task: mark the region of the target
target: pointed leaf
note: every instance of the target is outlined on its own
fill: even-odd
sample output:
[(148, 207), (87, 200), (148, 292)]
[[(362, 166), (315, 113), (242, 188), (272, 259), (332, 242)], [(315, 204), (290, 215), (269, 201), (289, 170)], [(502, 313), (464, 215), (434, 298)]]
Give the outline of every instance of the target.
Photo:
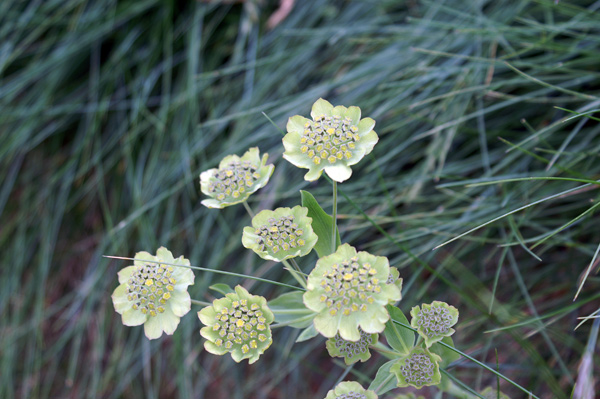
[(391, 367), (396, 360), (391, 360), (382, 365), (377, 372), (375, 379), (371, 383), (368, 390), (372, 390), (376, 392), (380, 396), (392, 389), (396, 388), (398, 382), (396, 376), (389, 371)]
[(405, 355), (409, 353), (414, 344), (414, 332), (411, 330), (395, 323), (391, 320), (395, 320), (406, 325), (410, 325), (406, 317), (400, 309), (391, 305), (387, 305), (386, 307), (390, 315), (390, 319), (386, 324), (384, 332), (387, 341), (390, 346), (397, 351)]
[(303, 292), (299, 291), (286, 293), (268, 302), (268, 306), (274, 314), (276, 322), (285, 324), (295, 328), (301, 328), (303, 329), (311, 325), (316, 313), (309, 309), (305, 306), (302, 298)]
[(319, 335), (319, 332), (315, 329), (314, 324), (311, 324), (310, 326), (304, 329), (298, 337), (295, 342), (297, 343), (306, 341), (313, 338), (318, 335)]
[[(443, 346), (438, 343), (434, 343), (430, 349), (430, 351), (437, 354), (442, 358), (442, 362), (440, 363), (440, 367), (447, 368), (449, 364), (460, 359), (462, 357), (458, 353), (449, 349)], [(451, 337), (443, 337), (442, 342), (454, 348), (453, 341)]]
[(220, 283), (212, 285), (208, 288), (211, 289), (222, 294), (224, 296), (230, 293), (234, 293), (235, 292), (229, 285), (221, 283)]
[[(314, 247), (320, 259), (336, 251), (332, 251), (332, 241), (333, 217), (328, 214), (324, 211), (311, 193), (301, 190), (302, 206), (308, 208), (308, 216), (312, 218), (312, 227), (319, 239)], [(341, 243), (339, 231), (336, 231), (336, 249)]]

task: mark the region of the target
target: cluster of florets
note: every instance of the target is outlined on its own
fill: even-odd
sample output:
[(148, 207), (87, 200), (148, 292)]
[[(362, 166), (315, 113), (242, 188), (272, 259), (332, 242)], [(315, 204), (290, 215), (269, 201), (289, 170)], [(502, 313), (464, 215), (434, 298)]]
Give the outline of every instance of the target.
[(349, 365), (359, 361), (365, 361), (369, 359), (371, 355), (368, 347), (375, 344), (378, 339), (378, 334), (372, 334), (364, 332), (359, 326), (360, 339), (357, 341), (349, 341), (342, 338), (339, 333), (334, 337), (329, 339), (326, 344), (329, 354), (334, 357), (344, 357), (345, 364)]
[(149, 263), (137, 268), (127, 281), (127, 299), (132, 302), (132, 309), (139, 310), (143, 313), (155, 317), (159, 313), (163, 313), (167, 302), (170, 298), (177, 280), (172, 275), (174, 270), (172, 266), (158, 265), (155, 263)]
[(440, 357), (423, 348), (415, 347), (411, 351), (407, 356), (399, 360), (391, 367), (390, 371), (395, 374), (398, 380), (398, 386), (401, 387), (411, 385), (417, 388), (425, 386), (438, 384), (441, 380), (441, 376), (439, 368)]
[(280, 250), (286, 251), (292, 248), (305, 245), (305, 241), (302, 237), (304, 232), (294, 221), (294, 216), (284, 216), (279, 218), (270, 218), (268, 221), (268, 225), (263, 225), (255, 230), (255, 234), (259, 236), (257, 242), (259, 251), (264, 251), (266, 246), (270, 248), (273, 253), (277, 253)]
[(358, 392), (351, 391), (338, 396), (337, 395), (336, 399), (366, 399), (367, 397), (366, 395)]
[(348, 117), (342, 119), (339, 115), (331, 116), (326, 116), (322, 115), (316, 117), (314, 121), (308, 121), (304, 124), (305, 129), (300, 139), (301, 146), (300, 148), (301, 152), (307, 154), (313, 161), (317, 165), (326, 160), (331, 164), (343, 159), (349, 159), (353, 156), (351, 150), (355, 149), (355, 143), (359, 141), (361, 137), (357, 134), (358, 127), (352, 124), (352, 120)]
[(430, 347), (432, 344), (441, 340), (445, 337), (451, 335), (455, 332), (451, 327), (457, 323), (458, 319), (458, 310), (454, 307), (440, 301), (435, 301), (431, 304), (422, 304), (422, 307), (416, 306), (411, 310), (412, 319), (411, 324), (425, 340), (427, 347)]
[(205, 347), (209, 352), (219, 355), (231, 352), (233, 359), (238, 362), (242, 359), (246, 358), (250, 359), (250, 363), (256, 361), (260, 355), (272, 342), (271, 330), (269, 326), (274, 320), (273, 314), (266, 305), (266, 299), (262, 297), (251, 295), (242, 286), (237, 286), (234, 293), (229, 293), (223, 298), (215, 300), (212, 305), (201, 310), (197, 315), (205, 326), (201, 330), (201, 335), (206, 338)]
[(345, 260), (338, 264), (333, 264), (329, 272), (324, 273), (321, 281), (321, 285), (324, 289), (325, 293), (321, 295), (320, 300), (325, 303), (329, 310), (330, 316), (335, 316), (339, 310), (346, 316), (358, 311), (367, 312), (367, 304), (371, 304), (375, 301), (371, 294), (381, 292), (380, 280), (374, 276), (378, 271), (368, 263), (358, 264), (358, 257), (354, 256), (349, 260)]
[(261, 176), (258, 171), (258, 165), (253, 164), (248, 161), (233, 161), (227, 166), (218, 170), (214, 175), (214, 180), (210, 182), (209, 187), (210, 193), (216, 195), (216, 200), (223, 200), (229, 197), (237, 199), (253, 186), (254, 184)]

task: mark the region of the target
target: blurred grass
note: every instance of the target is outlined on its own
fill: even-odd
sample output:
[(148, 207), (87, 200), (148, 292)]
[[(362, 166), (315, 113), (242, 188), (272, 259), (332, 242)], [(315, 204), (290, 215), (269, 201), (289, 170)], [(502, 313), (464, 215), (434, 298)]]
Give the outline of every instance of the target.
[[(600, 125), (591, 118), (571, 114), (600, 109), (600, 1), (470, 1), (301, 1), (281, 24), (268, 31), (264, 23), (278, 5), (273, 2), (254, 3), (88, 0), (34, 1), (6, 0), (0, 3), (0, 238), (4, 261), (0, 273), (0, 398), (152, 398), (165, 397), (256, 398), (322, 398), (344, 372), (344, 366), (327, 358), (322, 340), (293, 345), (297, 330), (277, 330), (274, 345), (253, 367), (203, 353), (198, 320), (191, 311), (173, 337), (147, 342), (140, 328), (123, 327), (109, 297), (117, 284), (116, 273), (126, 262), (103, 259), (102, 254), (128, 256), (163, 245), (197, 265), (292, 282), (279, 265), (263, 262), (240, 245), (241, 228), (250, 222), (241, 206), (218, 211), (201, 207), (197, 177), (201, 171), (215, 166), (224, 155), (259, 146), (277, 166), (270, 184), (250, 199), (255, 210), (300, 203), (299, 189), (308, 189), (328, 208), (332, 190), (323, 178), (316, 184), (305, 184), (301, 172), (282, 160), (281, 135), (261, 113), (265, 112), (282, 129), (289, 115), (306, 114), (318, 96), (337, 104), (356, 105), (376, 120), (380, 142), (340, 188), (354, 203), (339, 198), (341, 240), (376, 254), (388, 256), (405, 277), (403, 311), (423, 301), (444, 300), (461, 309), (461, 319), (455, 339), (458, 348), (495, 368), (497, 348), (501, 372), (541, 397), (569, 398), (591, 329), (589, 322), (575, 331), (578, 319), (599, 309), (595, 268), (576, 302), (571, 302), (600, 242), (594, 210), (565, 229), (561, 228), (597, 203), (596, 186), (556, 180), (467, 185), (478, 182), (536, 176), (600, 179)], [(211, 300), (207, 287), (215, 282), (244, 283), (253, 293), (273, 297), (278, 291), (264, 284), (197, 273), (192, 298)], [(475, 390), (497, 383), (494, 376), (462, 360), (448, 371)], [(364, 385), (384, 359), (378, 356), (350, 371)], [(437, 250), (432, 248), (500, 216), (504, 216)], [(523, 394), (502, 383), (502, 389), (517, 399)], [(314, 255), (300, 262), (308, 271)], [(506, 213), (539, 201), (512, 215)]]

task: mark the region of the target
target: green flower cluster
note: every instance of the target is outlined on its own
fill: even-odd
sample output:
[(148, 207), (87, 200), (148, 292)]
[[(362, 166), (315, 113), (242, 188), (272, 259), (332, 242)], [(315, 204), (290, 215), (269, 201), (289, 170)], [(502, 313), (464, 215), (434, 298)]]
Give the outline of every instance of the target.
[(331, 357), (343, 357), (346, 365), (354, 364), (359, 361), (364, 362), (368, 360), (371, 356), (369, 349), (369, 345), (375, 345), (378, 340), (378, 334), (371, 334), (364, 332), (359, 326), (360, 339), (356, 342), (344, 340), (338, 333), (335, 337), (328, 339), (326, 343), (326, 347)]
[(378, 395), (373, 391), (369, 390), (365, 390), (359, 383), (355, 382), (340, 382), (334, 389), (329, 391), (325, 399), (378, 399)]
[(313, 322), (316, 330), (329, 339), (339, 333), (344, 340), (357, 341), (361, 338), (358, 328), (361, 327), (364, 332), (372, 334), (381, 332), (385, 329), (385, 324), (390, 318), (385, 306), (391, 301), (401, 300), (401, 292), (395, 284), (386, 284), (390, 273), (389, 261), (384, 257), (375, 256), (365, 252), (357, 252), (355, 248), (347, 244), (342, 244), (335, 253), (319, 259), (315, 267), (308, 277), (307, 290), (303, 297), (306, 307), (318, 313)]
[(274, 170), (274, 165), (267, 165), (268, 154), (264, 154), (261, 160), (258, 148), (250, 148), (241, 158), (236, 155), (229, 155), (222, 159), (218, 168), (207, 170), (200, 175), (201, 192), (212, 198), (202, 201), (203, 205), (209, 208), (217, 208), (221, 209), (225, 207), (243, 202), (253, 193), (266, 185)]
[(456, 331), (452, 328), (458, 321), (458, 311), (455, 307), (451, 306), (444, 302), (439, 301), (435, 301), (431, 304), (422, 304), (422, 307), (416, 306), (412, 308), (411, 313), (412, 318), (411, 322), (411, 326), (416, 329), (420, 335), (424, 338), (425, 343), (428, 348), (436, 342), (440, 341), (445, 337), (450, 336)]
[(351, 166), (359, 162), (365, 155), (370, 153), (377, 142), (378, 137), (374, 130), (375, 121), (370, 118), (361, 119), (361, 110), (357, 107), (334, 106), (322, 98), (314, 103), (311, 112), (312, 120), (297, 115), (290, 118), (287, 124), (287, 133), (283, 140), (285, 150), (283, 157), (297, 167), (309, 169), (304, 178), (309, 181), (318, 180), (324, 169), (329, 177), (338, 182), (342, 182), (348, 179), (352, 173)]
[(235, 362), (239, 362), (244, 359), (248, 359), (250, 364), (256, 362), (259, 357), (272, 343), (270, 325), (274, 320), (274, 315), (268, 307), (265, 297), (251, 295), (247, 290), (238, 285), (235, 289), (235, 293), (229, 293), (224, 298), (216, 299), (213, 304), (202, 309), (198, 314), (199, 319), (205, 326), (200, 331), (201, 335), (208, 340), (203, 344), (207, 351), (216, 355), (223, 355), (229, 352)]
[(263, 259), (281, 262), (286, 259), (306, 255), (312, 250), (318, 239), (312, 228), (312, 218), (307, 217), (308, 209), (300, 206), (292, 208), (279, 208), (274, 211), (264, 210), (257, 214), (252, 220), (252, 227), (244, 227), (242, 241), (243, 246), (252, 250)]
[(143, 251), (135, 254), (134, 265), (126, 267), (118, 273), (119, 285), (113, 293), (112, 298), (116, 312), (122, 315), (123, 324), (129, 326), (136, 326), (144, 324), (145, 335), (150, 339), (159, 338), (163, 332), (169, 335), (173, 334), (177, 327), (182, 316), (189, 312), (191, 305), (191, 300), (186, 288), (194, 283), (194, 275), (192, 271), (185, 267), (190, 265), (189, 261), (182, 256), (175, 259), (170, 251), (163, 247), (159, 247), (155, 256)]
[(400, 359), (392, 365), (390, 371), (396, 375), (399, 387), (403, 387), (411, 385), (419, 389), (425, 386), (436, 385), (441, 382), (441, 375), (439, 369), (439, 363), (442, 359), (437, 355), (428, 351), (427, 349), (420, 347), (414, 347), (408, 355)]

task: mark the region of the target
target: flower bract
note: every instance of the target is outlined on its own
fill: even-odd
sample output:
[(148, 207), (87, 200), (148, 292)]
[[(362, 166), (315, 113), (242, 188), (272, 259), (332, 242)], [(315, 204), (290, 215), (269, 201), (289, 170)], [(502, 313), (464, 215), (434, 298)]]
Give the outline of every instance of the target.
[(307, 255), (312, 250), (318, 239), (311, 226), (312, 218), (307, 216), (308, 209), (299, 205), (292, 208), (279, 208), (274, 211), (264, 210), (257, 214), (252, 220), (252, 227), (244, 227), (242, 241), (244, 247), (251, 249), (262, 258), (268, 260), (281, 261), (290, 258)]
[(304, 304), (310, 309), (318, 313), (313, 321), (316, 330), (326, 337), (333, 338), (338, 332), (343, 339), (351, 341), (357, 341), (361, 338), (358, 327), (368, 334), (379, 333), (383, 331), (386, 323), (389, 319), (389, 315), (385, 307), (390, 301), (396, 301), (400, 299), (400, 291), (396, 285), (386, 283), (390, 273), (389, 262), (387, 258), (370, 254), (366, 252), (357, 252), (355, 248), (343, 243), (333, 254), (320, 258), (309, 276), (307, 283), (307, 290), (303, 296)]
[(343, 357), (346, 365), (350, 365), (359, 361), (364, 362), (368, 360), (371, 356), (369, 349), (369, 345), (374, 345), (378, 340), (378, 334), (373, 334), (365, 333), (359, 326), (360, 339), (356, 342), (344, 340), (338, 333), (333, 338), (329, 338), (326, 343), (326, 347), (331, 357)]
[(423, 337), (428, 348), (436, 342), (440, 341), (445, 337), (451, 336), (455, 331), (452, 327), (457, 323), (459, 314), (456, 308), (440, 301), (435, 301), (431, 304), (422, 304), (422, 307), (416, 306), (411, 309), (411, 326), (416, 329), (419, 334)]
[(370, 118), (361, 119), (361, 109), (355, 106), (346, 107), (342, 106), (334, 106), (324, 99), (318, 99), (312, 107), (311, 114), (312, 120), (298, 115), (291, 117), (287, 124), (287, 133), (283, 139), (285, 150), (283, 157), (295, 166), (309, 170), (304, 177), (306, 181), (313, 181), (318, 179), (324, 170), (330, 178), (338, 182), (342, 182), (348, 179), (352, 173), (351, 166), (359, 162), (365, 155), (370, 153), (379, 139), (374, 129), (375, 121)]
[(442, 359), (437, 355), (430, 352), (426, 349), (421, 347), (414, 347), (407, 356), (400, 359), (394, 363), (390, 369), (391, 373), (396, 375), (398, 383), (397, 387), (405, 387), (411, 385), (419, 389), (425, 386), (440, 384), (441, 376), (439, 369), (439, 363)]
[(261, 160), (258, 148), (254, 147), (249, 149), (241, 158), (236, 155), (228, 155), (220, 162), (219, 167), (202, 172), (200, 176), (201, 192), (212, 198), (201, 201), (201, 203), (208, 208), (217, 208), (221, 209), (225, 207), (243, 202), (253, 193), (266, 185), (274, 170), (274, 164), (267, 165), (268, 154), (264, 154)]
[(355, 382), (341, 382), (333, 389), (329, 391), (325, 399), (378, 399), (378, 395), (373, 391), (364, 389), (359, 383)]
[(239, 362), (244, 359), (248, 359), (250, 364), (256, 362), (260, 356), (272, 344), (272, 338), (270, 326), (274, 319), (274, 315), (268, 307), (265, 297), (252, 295), (245, 289), (238, 285), (233, 293), (229, 293), (225, 297), (215, 300), (212, 305), (204, 308), (198, 313), (198, 317), (205, 326), (200, 331), (201, 335), (207, 340), (204, 344), (205, 349), (209, 352), (216, 355), (223, 355), (229, 352), (235, 362)]
[[(386, 282), (388, 284), (392, 284), (399, 288), (400, 293), (402, 291), (403, 283), (403, 279), (399, 277), (399, 270), (395, 267), (390, 267), (390, 273)], [(390, 300), (390, 304), (394, 305), (396, 303), (400, 300), (401, 300), (401, 296), (400, 299), (396, 300)]]
[(170, 251), (161, 246), (157, 251), (156, 256), (144, 251), (136, 253), (134, 260), (134, 265), (126, 267), (118, 272), (119, 285), (113, 293), (112, 298), (115, 309), (122, 317), (123, 325), (134, 326), (144, 324), (145, 335), (150, 339), (159, 338), (163, 332), (172, 336), (178, 325), (181, 317), (188, 313), (191, 307), (191, 300), (186, 288), (194, 283), (194, 273), (187, 267), (191, 263), (182, 256), (175, 259)]

